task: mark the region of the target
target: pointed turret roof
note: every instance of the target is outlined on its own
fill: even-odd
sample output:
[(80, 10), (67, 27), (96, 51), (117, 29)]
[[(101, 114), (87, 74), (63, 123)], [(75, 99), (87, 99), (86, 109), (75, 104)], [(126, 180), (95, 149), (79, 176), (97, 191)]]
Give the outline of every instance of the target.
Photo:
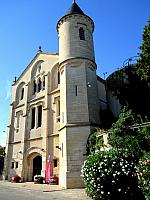
[(65, 15), (58, 21), (57, 26), (57, 30), (58, 32), (58, 27), (61, 20), (69, 16), (74, 15), (81, 15), (86, 17), (91, 21), (93, 28), (94, 31), (94, 23), (92, 19), (82, 11), (82, 10), (77, 4), (75, 1), (76, 0), (74, 0), (71, 6)]
[(79, 14), (86, 15), (84, 13), (78, 5), (74, 2), (73, 2), (71, 6), (67, 12), (66, 15), (75, 14)]

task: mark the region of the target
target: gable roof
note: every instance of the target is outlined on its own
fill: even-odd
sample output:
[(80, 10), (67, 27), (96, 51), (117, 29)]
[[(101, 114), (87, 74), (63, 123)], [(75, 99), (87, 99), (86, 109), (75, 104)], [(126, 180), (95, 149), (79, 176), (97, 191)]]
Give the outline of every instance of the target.
[(54, 53), (44, 52), (38, 52), (34, 57), (29, 64), (18, 78), (15, 82), (13, 82), (12, 86), (14, 86), (20, 79), (24, 74), (30, 67), (39, 56), (40, 54), (53, 55), (60, 55), (58, 53)]

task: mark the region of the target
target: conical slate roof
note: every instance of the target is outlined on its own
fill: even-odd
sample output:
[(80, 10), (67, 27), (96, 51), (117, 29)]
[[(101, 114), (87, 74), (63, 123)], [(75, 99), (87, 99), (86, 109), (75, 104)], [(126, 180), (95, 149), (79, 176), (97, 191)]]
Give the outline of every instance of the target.
[(68, 16), (77, 14), (82, 15), (88, 18), (89, 18), (89, 19), (92, 23), (93, 29), (94, 31), (94, 25), (93, 21), (90, 17), (85, 14), (84, 13), (74, 0), (71, 6), (65, 15), (58, 21), (57, 26), (57, 30), (58, 32), (58, 27), (61, 20)]
[(74, 4), (73, 2), (67, 13), (66, 14), (66, 15), (75, 14), (79, 14), (86, 15), (84, 13), (78, 5), (74, 2)]

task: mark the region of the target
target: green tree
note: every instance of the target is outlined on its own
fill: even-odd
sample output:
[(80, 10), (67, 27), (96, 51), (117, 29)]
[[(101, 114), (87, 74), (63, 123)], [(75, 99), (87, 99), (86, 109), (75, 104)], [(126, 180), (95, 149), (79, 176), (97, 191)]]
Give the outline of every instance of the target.
[(119, 100), (120, 104), (123, 106), (127, 106), (134, 111), (137, 115), (141, 115), (142, 117), (147, 116), (150, 121), (150, 109), (149, 105), (150, 97), (150, 22), (149, 20), (148, 25), (145, 26), (143, 34), (143, 42), (141, 48), (141, 52), (139, 55), (140, 57), (137, 63), (131, 65), (129, 64), (123, 68), (117, 71), (110, 75), (107, 79), (107, 89), (113, 92), (114, 96), (116, 96)]
[(137, 72), (139, 76), (140, 76), (142, 80), (145, 80), (148, 84), (149, 88), (150, 86), (150, 20), (149, 18), (148, 24), (144, 27), (143, 38), (143, 42), (141, 47), (139, 48), (141, 49), (140, 58), (137, 64)]
[(0, 175), (1, 175), (3, 170), (4, 164), (5, 150), (5, 148), (1, 146), (0, 147)]
[(135, 155), (139, 158), (142, 156), (143, 152), (149, 152), (150, 150), (150, 127), (148, 126), (143, 128), (137, 129), (132, 128), (133, 125), (139, 124), (140, 120), (141, 120), (138, 116), (133, 113), (131, 109), (129, 109), (126, 107), (124, 107), (121, 112), (117, 121), (113, 125), (109, 132), (111, 132), (109, 139), (109, 142), (112, 147), (120, 149), (128, 149), (131, 153)]

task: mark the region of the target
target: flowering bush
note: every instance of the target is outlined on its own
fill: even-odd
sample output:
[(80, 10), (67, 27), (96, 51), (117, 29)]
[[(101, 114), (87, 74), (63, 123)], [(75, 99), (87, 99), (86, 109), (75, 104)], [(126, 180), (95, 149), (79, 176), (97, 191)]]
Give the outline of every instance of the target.
[(146, 199), (149, 200), (150, 198), (150, 152), (146, 154), (145, 154), (141, 160), (139, 161), (139, 165), (138, 169), (139, 173), (139, 183), (140, 187), (142, 190), (144, 194)]
[(98, 152), (94, 155), (90, 155), (85, 162), (82, 168), (82, 173), (81, 175), (83, 178), (86, 189), (86, 194), (96, 200), (112, 200), (117, 198), (118, 199), (123, 200), (134, 199), (138, 200), (138, 199), (142, 200), (143, 198), (139, 190), (138, 185), (138, 178), (136, 172), (136, 167), (137, 161), (133, 154), (129, 154), (127, 150), (122, 151), (122, 150), (111, 149), (108, 151), (100, 151)]
[(12, 182), (18, 183), (21, 182), (21, 177), (17, 175), (16, 175), (12, 177)]

